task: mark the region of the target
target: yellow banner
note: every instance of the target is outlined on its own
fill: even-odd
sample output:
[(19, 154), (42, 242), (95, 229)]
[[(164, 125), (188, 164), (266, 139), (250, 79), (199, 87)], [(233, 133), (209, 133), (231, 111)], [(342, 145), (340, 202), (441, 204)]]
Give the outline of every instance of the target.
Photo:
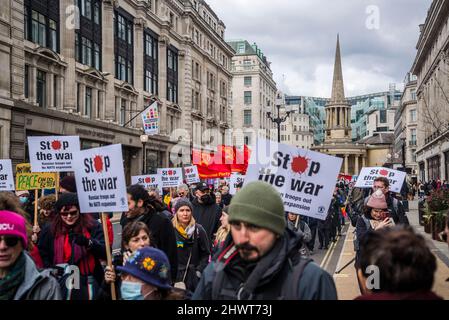
[(22, 173), (16, 175), (16, 190), (24, 190), (47, 189), (54, 189), (56, 186), (56, 173), (45, 173), (47, 172), (40, 173), (36, 173)]
[(16, 165), (16, 172), (17, 174), (24, 173), (31, 173), (31, 167), (30, 163), (21, 163)]

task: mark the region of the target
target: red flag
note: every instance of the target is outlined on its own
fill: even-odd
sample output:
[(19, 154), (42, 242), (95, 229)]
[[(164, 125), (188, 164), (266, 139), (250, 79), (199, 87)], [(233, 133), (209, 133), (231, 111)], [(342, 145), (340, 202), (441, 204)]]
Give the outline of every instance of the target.
[(192, 163), (197, 166), (199, 175), (201, 179), (230, 177), (231, 173), (230, 165), (224, 164), (222, 160), (221, 154), (219, 152), (217, 155), (211, 152), (207, 152), (198, 150), (192, 150)]

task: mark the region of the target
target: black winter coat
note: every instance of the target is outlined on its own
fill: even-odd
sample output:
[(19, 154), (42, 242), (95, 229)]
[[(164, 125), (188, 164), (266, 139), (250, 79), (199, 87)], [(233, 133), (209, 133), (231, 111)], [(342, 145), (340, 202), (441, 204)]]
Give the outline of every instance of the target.
[(212, 243), (215, 237), (215, 233), (216, 233), (220, 225), (220, 220), (222, 212), (221, 208), (216, 204), (214, 198), (214, 203), (207, 205), (199, 203), (198, 199), (194, 199), (192, 203), (193, 207), (193, 216), (196, 222), (202, 226), (206, 232), (208, 238)]
[[(92, 244), (88, 252), (92, 253), (95, 259), (95, 266), (92, 274), (99, 285), (102, 283), (104, 277), (103, 268), (99, 260), (106, 260), (106, 252), (104, 236), (103, 231), (101, 224), (96, 221), (94, 221), (93, 227), (88, 230), (91, 236)], [(44, 268), (54, 267), (54, 242), (55, 238), (51, 231), (51, 223), (46, 224), (40, 235), (38, 245), (39, 252), (43, 262)]]
[[(195, 289), (201, 277), (199, 277), (208, 263), (210, 252), (210, 242), (204, 229), (200, 224), (196, 224), (196, 228), (191, 238), (188, 239), (184, 238), (176, 229), (176, 234), (178, 258), (178, 272), (176, 282), (182, 282), (185, 274), (185, 282), (187, 289), (193, 292)], [(190, 254), (191, 254), (190, 262), (186, 274), (186, 269)]]
[(135, 221), (140, 221), (145, 223), (148, 227), (150, 231), (150, 242), (152, 247), (155, 247), (163, 251), (167, 256), (170, 263), (172, 280), (176, 278), (178, 266), (175, 231), (171, 222), (164, 214), (158, 213), (150, 213), (148, 208), (145, 213), (135, 218), (127, 218), (125, 213), (123, 213), (120, 222), (123, 229), (128, 223)]

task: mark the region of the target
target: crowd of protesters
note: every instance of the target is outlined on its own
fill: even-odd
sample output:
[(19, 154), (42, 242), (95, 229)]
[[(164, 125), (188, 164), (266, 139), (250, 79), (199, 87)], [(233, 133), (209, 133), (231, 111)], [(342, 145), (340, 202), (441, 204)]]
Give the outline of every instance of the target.
[[(145, 189), (141, 184), (127, 187), (128, 211), (121, 214), (121, 249), (113, 257), (112, 265), (108, 267), (104, 229), (108, 234), (109, 246), (115, 237), (109, 215), (105, 230), (98, 214), (81, 214), (73, 176), (67, 176), (61, 180), (58, 194), (42, 195), (36, 200), (29, 191), (0, 192), (0, 300), (110, 300), (115, 295), (118, 300), (176, 300), (263, 299), (336, 300), (337, 293), (333, 277), (313, 261), (313, 255), (319, 250), (328, 250), (342, 235), (349, 221), (355, 228), (356, 271), (361, 295), (357, 300), (400, 299), (441, 299), (431, 291), (436, 269), (436, 260), (422, 237), (410, 227), (406, 211), (400, 198), (390, 192), (388, 179), (376, 178), (372, 189), (357, 189), (344, 180), (337, 181), (325, 220), (295, 214), (285, 211), (281, 196), (272, 186), (263, 182), (254, 182), (238, 186), (234, 196), (224, 179), (215, 187), (202, 182), (192, 185), (183, 184), (174, 190)], [(424, 195), (434, 189), (449, 187), (445, 181), (432, 181), (428, 183), (418, 183), (411, 188), (420, 195)], [(380, 268), (380, 288), (368, 288), (365, 281), (369, 276), (367, 267), (374, 264)], [(68, 285), (72, 272), (79, 272), (79, 287)], [(38, 206), (37, 225), (33, 225), (35, 200)], [(445, 240), (449, 231), (449, 225), (446, 221)]]

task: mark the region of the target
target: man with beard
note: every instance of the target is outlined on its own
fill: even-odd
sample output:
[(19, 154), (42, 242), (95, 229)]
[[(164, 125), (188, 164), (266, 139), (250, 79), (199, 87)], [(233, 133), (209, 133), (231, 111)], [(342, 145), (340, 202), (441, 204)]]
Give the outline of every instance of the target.
[(195, 198), (192, 203), (193, 207), (193, 215), (195, 220), (198, 224), (202, 225), (206, 232), (208, 237), (209, 241), (213, 242), (215, 235), (220, 225), (221, 209), (216, 203), (215, 195), (211, 191), (208, 186), (205, 182), (199, 182), (196, 187), (194, 192)]
[(229, 208), (229, 222), (231, 226), (231, 232), (225, 241), (221, 250), (213, 257), (212, 261), (205, 270), (192, 298), (199, 300), (275, 300), (279, 299), (294, 300), (334, 300), (338, 298), (333, 278), (310, 259), (302, 257), (298, 251), (302, 244), (299, 236), (286, 227), (283, 202), (278, 192), (270, 185), (264, 182), (258, 181), (248, 184), (238, 193), (234, 197)]

